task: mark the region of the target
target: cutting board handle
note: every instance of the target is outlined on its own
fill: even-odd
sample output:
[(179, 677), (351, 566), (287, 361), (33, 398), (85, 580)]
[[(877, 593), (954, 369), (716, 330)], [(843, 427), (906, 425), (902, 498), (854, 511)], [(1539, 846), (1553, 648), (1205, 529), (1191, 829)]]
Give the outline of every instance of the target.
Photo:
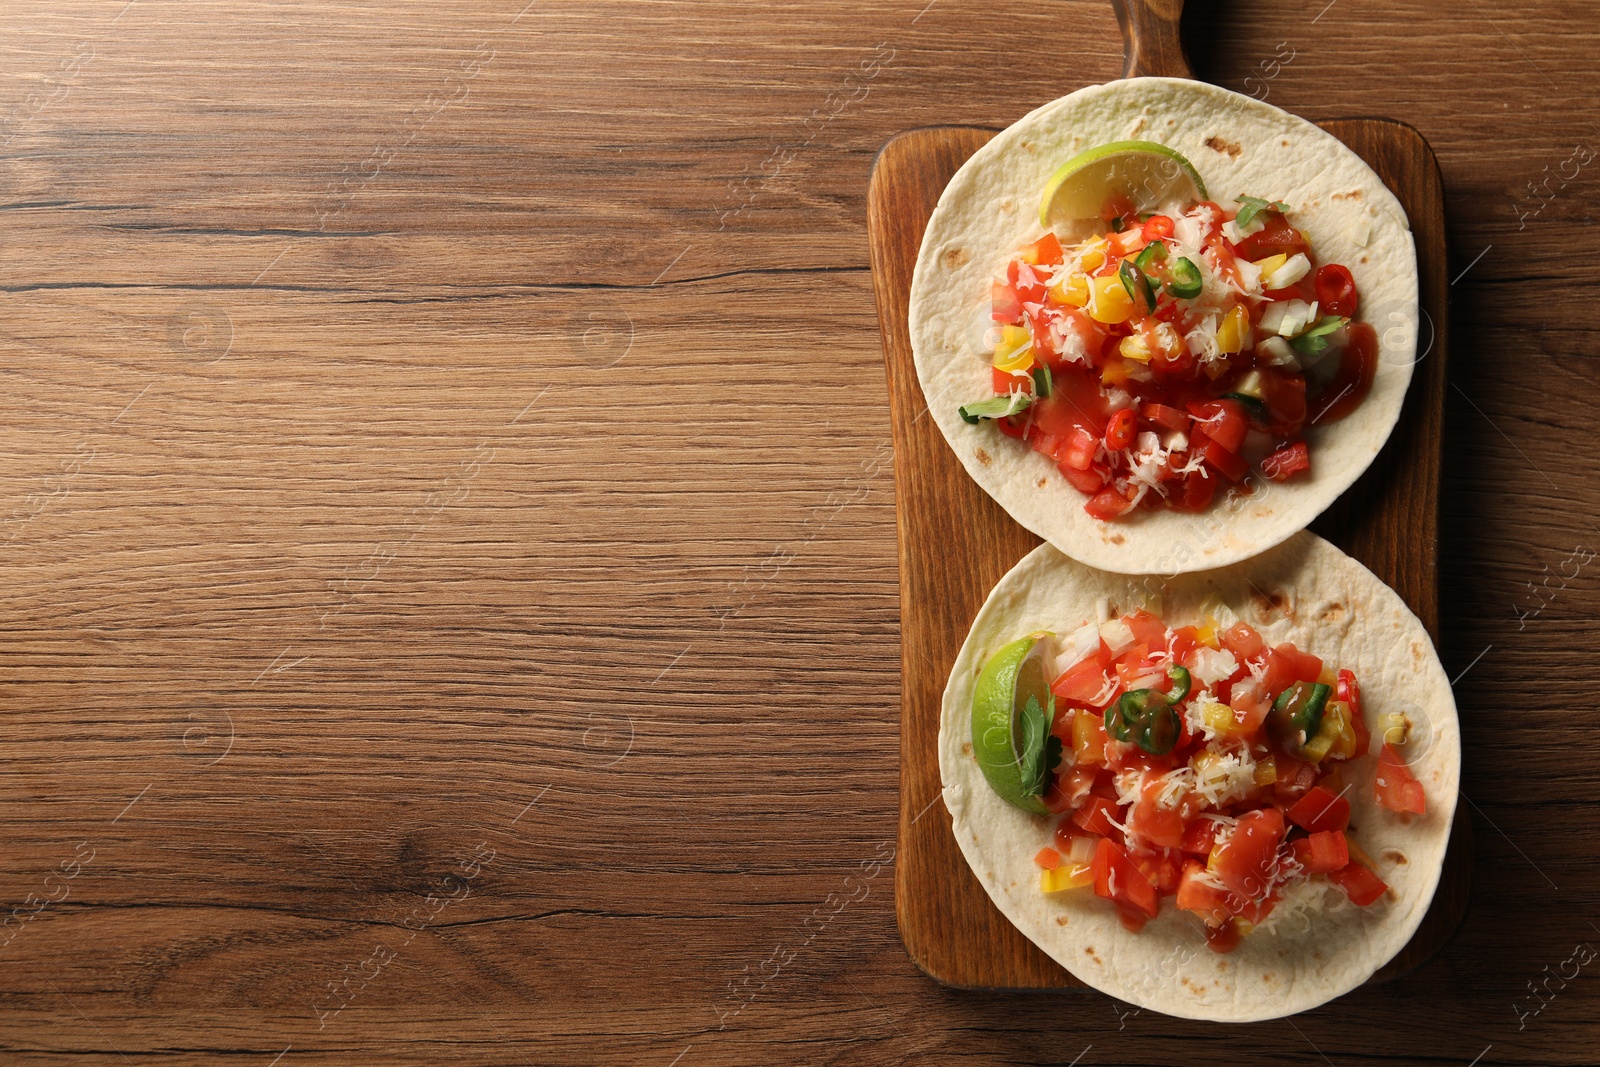
[(1125, 43), (1124, 77), (1157, 76), (1192, 79), (1194, 75), (1184, 55), (1179, 30), (1183, 0), (1112, 0)]

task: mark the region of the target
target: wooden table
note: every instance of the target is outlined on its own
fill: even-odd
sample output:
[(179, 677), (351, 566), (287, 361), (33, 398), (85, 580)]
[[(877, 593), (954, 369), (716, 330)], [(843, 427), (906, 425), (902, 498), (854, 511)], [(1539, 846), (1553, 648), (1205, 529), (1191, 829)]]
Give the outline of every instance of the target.
[(670, 3), (242, 4), (50, 0), (0, 9), (0, 598), (0, 896), (12, 910), (0, 939), (0, 1060), (8, 1064), (729, 1064), (1584, 1063), (1600, 1057), (1600, 992), (1588, 960), (1600, 938), (1595, 716), (1599, 464), (1593, 442), (1600, 270), (1592, 12), (1578, 4), (1396, 6), (1375, 1), (1191, 8), (1190, 53), (1199, 75), (1314, 118), (1385, 114), (1416, 124), (1438, 151), (1449, 195), (1454, 312), (1444, 532), (1444, 658), (1458, 684), (1476, 849), (1472, 911), (1456, 939), (1423, 970), (1289, 1021), (1233, 1028), (1173, 1022), (1084, 990), (1050, 997), (959, 994), (924, 979), (898, 944), (891, 890), (897, 783), (898, 617), (887, 409), (863, 227), (865, 182), (876, 148), (897, 130), (933, 122), (1003, 125), (1044, 100), (1121, 72), (1120, 37), (1104, 3)]

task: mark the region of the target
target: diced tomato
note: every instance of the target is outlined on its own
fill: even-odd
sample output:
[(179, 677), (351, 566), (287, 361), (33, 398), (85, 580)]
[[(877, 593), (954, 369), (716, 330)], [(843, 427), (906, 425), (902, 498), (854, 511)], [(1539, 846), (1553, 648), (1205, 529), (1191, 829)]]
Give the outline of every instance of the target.
[(991, 317), (994, 322), (1005, 324), (1015, 324), (1022, 318), (1021, 303), (1014, 288), (1007, 282), (995, 280), (991, 288)]
[(1348, 827), (1351, 807), (1349, 801), (1321, 785), (1316, 785), (1290, 807), (1286, 813), (1290, 821), (1314, 834), (1335, 830), (1343, 830)]
[(1277, 852), (1286, 830), (1282, 813), (1273, 807), (1248, 812), (1240, 816), (1232, 834), (1225, 842), (1216, 846), (1211, 854), (1208, 866), (1227, 887), (1232, 894), (1244, 901), (1261, 901), (1268, 895), (1272, 883)]
[(1239, 724), (1237, 732), (1241, 737), (1252, 738), (1261, 727), (1271, 709), (1272, 701), (1263, 688), (1251, 678), (1242, 680), (1231, 687), (1227, 703), (1233, 708), (1235, 721)]
[(1280, 800), (1292, 802), (1303, 798), (1315, 784), (1317, 777), (1317, 770), (1315, 765), (1295, 758), (1280, 752), (1275, 755), (1277, 778), (1273, 785), (1274, 795)]
[(1107, 425), (1104, 439), (1108, 449), (1117, 450), (1127, 449), (1134, 443), (1136, 432), (1136, 420), (1132, 408), (1126, 408), (1113, 413)]
[(1329, 874), (1330, 879), (1340, 886), (1352, 902), (1359, 906), (1369, 905), (1383, 896), (1387, 889), (1386, 884), (1372, 871), (1358, 862), (1350, 862), (1347, 866)]
[(1323, 666), (1322, 662), (1318, 657), (1298, 651), (1292, 643), (1283, 643), (1276, 647), (1276, 653), (1288, 660), (1293, 674), (1291, 681), (1302, 681), (1315, 684), (1320, 678)]
[(1021, 257), (1032, 264), (1041, 265), (1059, 265), (1063, 260), (1063, 251), (1059, 240), (1052, 231), (1037, 241), (1023, 247), (1020, 252)]
[(1425, 794), (1422, 786), (1412, 772), (1402, 756), (1392, 744), (1385, 742), (1381, 748), (1374, 780), (1375, 791), (1380, 804), (1391, 811), (1402, 813), (1424, 814), (1426, 810)]
[(1135, 225), (1130, 229), (1125, 229), (1121, 232), (1110, 235), (1108, 239), (1111, 248), (1118, 256), (1129, 257), (1141, 250), (1149, 243), (1143, 233), (1142, 227)]
[(1225, 629), (1220, 635), (1220, 640), (1223, 647), (1234, 654), (1241, 661), (1252, 659), (1261, 653), (1264, 646), (1264, 641), (1258, 632), (1246, 623), (1240, 622)]
[(1085, 510), (1093, 517), (1103, 520), (1115, 518), (1129, 511), (1133, 506), (1132, 500), (1123, 496), (1117, 489), (1108, 486), (1093, 496), (1085, 505)]
[(1033, 389), (1033, 380), (1030, 375), (1023, 373), (1016, 374), (993, 368), (991, 381), (994, 392), (998, 395), (1004, 395), (1015, 392), (1020, 392), (1032, 395)]
[(1310, 461), (1308, 447), (1302, 439), (1284, 445), (1261, 460), (1260, 467), (1265, 476), (1275, 481), (1285, 481), (1299, 473), (1310, 470)]
[(1317, 269), (1314, 285), (1316, 296), (1322, 312), (1326, 314), (1349, 317), (1354, 316), (1358, 303), (1358, 295), (1353, 277), (1347, 268), (1338, 264), (1326, 264)]
[(1172, 631), (1168, 646), (1169, 652), (1175, 662), (1186, 667), (1191, 664), (1191, 658), (1195, 650), (1202, 646), (1198, 638), (1198, 629), (1193, 626), (1185, 626)]
[(1109, 820), (1116, 818), (1118, 805), (1113, 801), (1092, 793), (1085, 801), (1082, 807), (1072, 814), (1070, 821), (1085, 833), (1105, 836), (1117, 830)]
[(1129, 853), (1129, 858), (1138, 870), (1162, 894), (1169, 894), (1175, 892), (1179, 884), (1181, 873), (1182, 854), (1173, 849), (1159, 848), (1151, 852), (1135, 851)]
[(1174, 232), (1174, 220), (1168, 216), (1158, 214), (1152, 216), (1143, 223), (1142, 234), (1147, 242), (1151, 242), (1172, 236)]
[(1238, 945), (1243, 938), (1237, 921), (1229, 920), (1216, 927), (1207, 927), (1205, 933), (1208, 948), (1219, 954), (1231, 953)]
[(1005, 435), (1020, 439), (1024, 437), (1029, 425), (1029, 415), (1025, 412), (995, 420), (995, 424)]
[(1158, 890), (1129, 858), (1124, 849), (1108, 839), (1103, 839), (1098, 843), (1091, 867), (1094, 877), (1094, 891), (1098, 896), (1126, 905), (1148, 917), (1154, 917), (1158, 911)]
[(1099, 651), (1087, 657), (1057, 677), (1051, 685), (1051, 691), (1059, 698), (1070, 703), (1094, 707), (1102, 707), (1109, 702), (1105, 695), (1110, 658), (1103, 641)]
[(1176, 894), (1175, 905), (1178, 909), (1199, 914), (1208, 926), (1216, 926), (1226, 922), (1230, 916), (1226, 892), (1202, 879), (1204, 868), (1201, 863), (1191, 860), (1185, 863)]
[(1336, 698), (1345, 702), (1350, 706), (1352, 725), (1355, 735), (1357, 757), (1367, 754), (1371, 746), (1371, 738), (1362, 709), (1360, 690), (1353, 672), (1347, 669), (1341, 669), (1337, 675)]
[(1309, 247), (1303, 235), (1289, 224), (1282, 213), (1275, 211), (1265, 211), (1259, 217), (1263, 223), (1263, 228), (1234, 245), (1234, 250), (1239, 257), (1253, 261), (1279, 254), (1309, 253)]
[(1290, 845), (1294, 856), (1307, 874), (1330, 873), (1341, 870), (1349, 864), (1349, 853), (1344, 830), (1330, 830), (1313, 833), (1306, 837), (1294, 840)]
[(1091, 496), (1097, 495), (1108, 483), (1109, 475), (1096, 464), (1085, 470), (1076, 469), (1063, 461), (1058, 464), (1058, 468), (1067, 481), (1081, 492)]
[(1167, 848), (1178, 848), (1183, 844), (1185, 829), (1185, 819), (1180, 809), (1164, 807), (1158, 801), (1162, 783), (1152, 781), (1144, 787), (1139, 800), (1131, 808), (1127, 823), (1129, 830), (1152, 844)]
[(1183, 410), (1159, 403), (1143, 403), (1140, 408), (1140, 416), (1157, 427), (1170, 431), (1187, 433), (1191, 425), (1191, 417)]
[(1262, 679), (1262, 683), (1269, 697), (1273, 699), (1297, 679), (1297, 661), (1281, 654), (1276, 650), (1268, 648), (1265, 652), (1265, 667)]
[(1094, 458), (1099, 442), (1094, 436), (1082, 427), (1075, 427), (1067, 439), (1058, 446), (1054, 456), (1062, 465), (1080, 471), (1087, 471)]
[(1193, 470), (1184, 475), (1182, 481), (1176, 489), (1169, 492), (1167, 499), (1169, 505), (1178, 510), (1190, 512), (1201, 512), (1210, 506), (1217, 487), (1217, 479), (1211, 477), (1203, 470)]
[(1240, 449), (1249, 426), (1248, 416), (1242, 403), (1232, 398), (1189, 404), (1189, 410), (1196, 420), (1203, 422), (1206, 436), (1228, 450), (1237, 453)]
[(1046, 287), (1040, 274), (1027, 264), (1015, 259), (1009, 263), (1007, 271), (1007, 281), (1014, 290), (1022, 303), (1039, 303), (1044, 300)]
[(1208, 857), (1214, 847), (1219, 825), (1215, 820), (1201, 818), (1193, 821), (1186, 827), (1180, 849), (1186, 853)]
[[(1231, 481), (1239, 482), (1249, 470), (1249, 464), (1238, 454), (1227, 449), (1207, 435), (1197, 433), (1191, 443), (1191, 450), (1198, 448), (1205, 461)], [(1203, 439), (1203, 443), (1196, 444)]]
[(1164, 622), (1153, 614), (1143, 610), (1139, 610), (1123, 617), (1123, 621), (1132, 631), (1135, 641), (1146, 646), (1147, 651), (1167, 647), (1168, 630)]
[(1060, 866), (1062, 858), (1060, 853), (1053, 848), (1047, 847), (1040, 850), (1034, 857), (1035, 863), (1040, 867), (1046, 870), (1055, 870)]

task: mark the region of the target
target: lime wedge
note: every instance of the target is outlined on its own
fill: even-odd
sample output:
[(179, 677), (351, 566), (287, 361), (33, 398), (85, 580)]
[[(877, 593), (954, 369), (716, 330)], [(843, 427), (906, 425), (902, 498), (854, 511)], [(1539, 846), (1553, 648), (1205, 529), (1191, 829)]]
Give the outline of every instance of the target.
[(1021, 809), (1038, 814), (1048, 813), (1041, 796), (1049, 784), (1050, 728), (1054, 700), (1050, 693), (1047, 661), (1050, 633), (1037, 633), (1008, 644), (996, 652), (981, 671), (974, 691), (972, 711), (972, 739), (974, 754), (988, 783), (1002, 799)]
[(1045, 185), (1040, 208), (1040, 225), (1049, 230), (1053, 222), (1098, 218), (1109, 195), (1121, 191), (1140, 209), (1147, 209), (1170, 199), (1187, 200), (1209, 198), (1202, 179), (1188, 158), (1168, 147), (1151, 141), (1117, 141), (1084, 151), (1062, 165)]

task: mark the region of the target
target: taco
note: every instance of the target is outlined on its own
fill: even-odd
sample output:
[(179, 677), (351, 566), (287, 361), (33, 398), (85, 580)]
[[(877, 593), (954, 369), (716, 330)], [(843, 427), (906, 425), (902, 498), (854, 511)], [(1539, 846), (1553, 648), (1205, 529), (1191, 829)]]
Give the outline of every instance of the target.
[(1460, 761), (1458, 722), (1449, 682), (1420, 621), (1369, 571), (1320, 538), (1305, 532), (1247, 564), (1164, 580), (1090, 570), (1043, 544), (1005, 575), (982, 608), (953, 667), (943, 700), (939, 747), (943, 795), (962, 854), (995, 904), (1017, 928), (1079, 979), (1114, 997), (1170, 1015), (1224, 1021), (1255, 1021), (1305, 1011), (1360, 985), (1407, 944), (1428, 909), (1441, 872), (1456, 800)]
[(1235, 563), (1283, 541), (1325, 509), (1375, 458), (1398, 419), (1415, 360), (1418, 283), (1413, 241), (1400, 203), (1354, 153), (1318, 127), (1251, 98), (1185, 79), (1140, 78), (1085, 88), (1033, 112), (980, 148), (947, 185), (924, 235), (912, 283), (908, 323), (919, 379), (935, 420), (968, 471), (1016, 520), (1080, 562), (1123, 573), (1182, 572)]

